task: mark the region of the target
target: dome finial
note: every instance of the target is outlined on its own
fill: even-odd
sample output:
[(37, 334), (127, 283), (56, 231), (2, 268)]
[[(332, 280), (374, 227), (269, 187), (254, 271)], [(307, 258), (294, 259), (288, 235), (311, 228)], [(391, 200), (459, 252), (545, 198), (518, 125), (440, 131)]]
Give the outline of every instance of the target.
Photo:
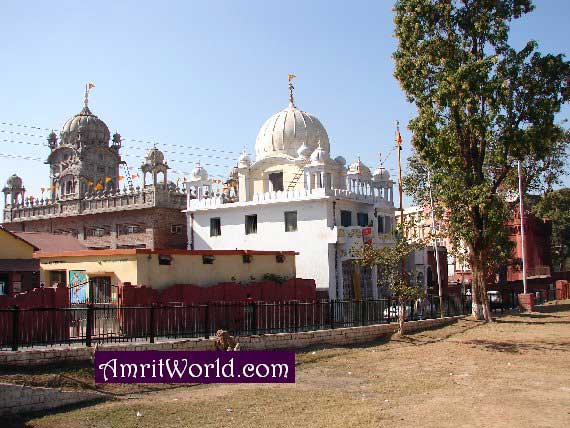
[(89, 92), (95, 85), (92, 83), (87, 83), (85, 88), (84, 99), (84, 108), (87, 108), (88, 110), (88, 98)]
[(289, 86), (289, 99), (290, 103), (289, 106), (291, 107), (295, 107), (294, 102), (294, 97), (293, 93), (294, 87), (292, 83), (292, 80), (297, 76), (293, 74), (289, 74), (288, 76)]

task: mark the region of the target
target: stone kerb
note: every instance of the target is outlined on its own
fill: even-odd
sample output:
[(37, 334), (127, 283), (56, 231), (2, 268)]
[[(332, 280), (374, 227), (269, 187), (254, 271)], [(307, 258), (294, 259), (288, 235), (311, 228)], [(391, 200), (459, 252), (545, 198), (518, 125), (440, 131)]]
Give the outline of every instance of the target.
[(54, 388), (36, 387), (4, 383), (0, 383), (0, 416), (5, 416), (19, 413), (34, 412), (96, 400), (103, 398), (100, 394), (95, 392), (75, 391), (66, 391)]
[[(397, 323), (355, 327), (350, 327), (294, 333), (263, 334), (239, 337), (242, 350), (263, 350), (286, 349), (292, 350), (305, 348), (310, 346), (331, 345), (343, 345), (358, 344), (372, 341), (384, 336), (392, 334), (397, 331)], [(15, 352), (9, 351), (0, 351), (0, 368), (11, 366), (61, 364), (66, 361), (89, 361), (92, 357), (92, 348), (82, 347), (40, 349), (28, 349)], [(104, 344), (99, 346), (99, 350), (123, 350), (127, 351), (164, 350), (175, 350), (202, 351), (215, 349), (214, 339), (184, 339), (163, 341), (152, 344), (147, 342), (112, 344)], [(461, 316), (438, 319), (406, 322), (406, 331), (410, 333), (445, 325), (456, 322)]]

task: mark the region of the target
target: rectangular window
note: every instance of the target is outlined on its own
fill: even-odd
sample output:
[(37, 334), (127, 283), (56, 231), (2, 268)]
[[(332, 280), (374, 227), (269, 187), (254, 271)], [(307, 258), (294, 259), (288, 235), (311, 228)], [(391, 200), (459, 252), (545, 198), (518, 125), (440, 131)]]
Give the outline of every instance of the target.
[(286, 232), (290, 232), (297, 231), (297, 211), (287, 211), (284, 213), (285, 219), (285, 230)]
[(377, 218), (378, 224), (378, 233), (382, 234), (386, 233), (385, 230), (384, 217), (379, 215)]
[(384, 233), (389, 233), (393, 230), (392, 229), (391, 217), (387, 216), (385, 217), (384, 218)]
[(247, 264), (251, 263), (252, 257), (251, 255), (245, 254), (242, 257), (242, 259), (243, 263)]
[(368, 213), (363, 213), (359, 212), (358, 214), (357, 212), (357, 220), (358, 226), (363, 227), (369, 226), (368, 225)]
[(257, 215), (246, 215), (245, 218), (245, 234), (247, 235), (252, 234), (256, 234), (257, 232)]
[(283, 172), (278, 172), (276, 173), (270, 173), (268, 177), (270, 186), (270, 191), (284, 191)]
[(281, 254), (277, 254), (279, 255), (276, 255), (276, 262), (279, 263), (284, 263), (285, 261), (285, 255)]
[(352, 226), (352, 212), (350, 211), (341, 210), (341, 226), (345, 227), (349, 227)]
[(203, 255), (203, 264), (212, 264), (214, 263), (215, 257), (212, 255)]
[(220, 236), (221, 234), (221, 220), (219, 217), (215, 217), (210, 219), (210, 235), (211, 237), (216, 236)]
[(171, 225), (171, 232), (172, 234), (181, 235), (183, 234), (183, 225), (178, 224), (175, 224)]
[(159, 255), (158, 258), (159, 265), (171, 265), (172, 259), (173, 258), (169, 255)]

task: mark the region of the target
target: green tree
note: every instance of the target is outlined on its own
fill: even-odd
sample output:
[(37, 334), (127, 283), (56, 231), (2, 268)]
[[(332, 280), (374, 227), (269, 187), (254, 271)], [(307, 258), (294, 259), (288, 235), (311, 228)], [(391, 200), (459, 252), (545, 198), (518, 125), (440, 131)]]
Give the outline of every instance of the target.
[[(399, 325), (398, 335), (405, 336), (405, 310), (406, 304), (412, 304), (416, 300), (425, 297), (425, 289), (412, 283), (409, 273), (402, 268), (402, 263), (415, 251), (424, 248), (426, 243), (418, 239), (409, 239), (405, 233), (398, 233), (396, 244), (392, 246), (377, 248), (370, 244), (365, 244), (350, 251), (355, 258), (355, 262), (361, 266), (366, 266), (375, 268), (379, 267), (382, 272), (382, 278), (378, 278), (378, 286), (383, 286), (387, 285), (390, 291), (398, 302), (399, 309), (398, 313)], [(400, 227), (399, 231), (404, 231)]]
[(562, 271), (566, 265), (566, 261), (570, 256), (570, 188), (565, 188), (547, 193), (534, 205), (533, 210), (538, 216), (550, 219), (552, 223), (552, 233), (551, 246), (553, 259), (553, 263)]
[(395, 34), (399, 41), (395, 54), (395, 74), (410, 101), (417, 107), (417, 115), (409, 124), (416, 156), (409, 164), (416, 178), (408, 181), (417, 186), (412, 189), (417, 202), (427, 202), (425, 172), (430, 169), (435, 197), (445, 219), (446, 231), (452, 241), (465, 243), (468, 247), (473, 283), (473, 317), (492, 321), (486, 294), (486, 283), (494, 263), (509, 257), (508, 237), (504, 225), (512, 212), (504, 196), (516, 181), (516, 162), (521, 159), (528, 166), (535, 165), (537, 174), (528, 178), (526, 185), (530, 188), (562, 165), (559, 157), (564, 155), (567, 142), (563, 128), (555, 123), (555, 115), (569, 98), (570, 64), (560, 55), (543, 55), (537, 51), (537, 42), (531, 41), (519, 51), (508, 44), (509, 23), (534, 9), (531, 0), (398, 0), (395, 5)]

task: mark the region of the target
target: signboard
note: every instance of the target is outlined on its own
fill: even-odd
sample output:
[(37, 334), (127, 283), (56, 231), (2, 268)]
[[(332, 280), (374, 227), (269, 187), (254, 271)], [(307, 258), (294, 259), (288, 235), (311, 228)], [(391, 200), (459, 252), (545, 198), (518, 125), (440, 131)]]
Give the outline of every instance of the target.
[(88, 284), (88, 279), (85, 271), (68, 271), (69, 278), (70, 298), (72, 304), (77, 303), (86, 303), (88, 296), (87, 297)]
[(372, 243), (372, 228), (370, 227), (363, 227), (362, 230), (362, 235), (363, 243)]

